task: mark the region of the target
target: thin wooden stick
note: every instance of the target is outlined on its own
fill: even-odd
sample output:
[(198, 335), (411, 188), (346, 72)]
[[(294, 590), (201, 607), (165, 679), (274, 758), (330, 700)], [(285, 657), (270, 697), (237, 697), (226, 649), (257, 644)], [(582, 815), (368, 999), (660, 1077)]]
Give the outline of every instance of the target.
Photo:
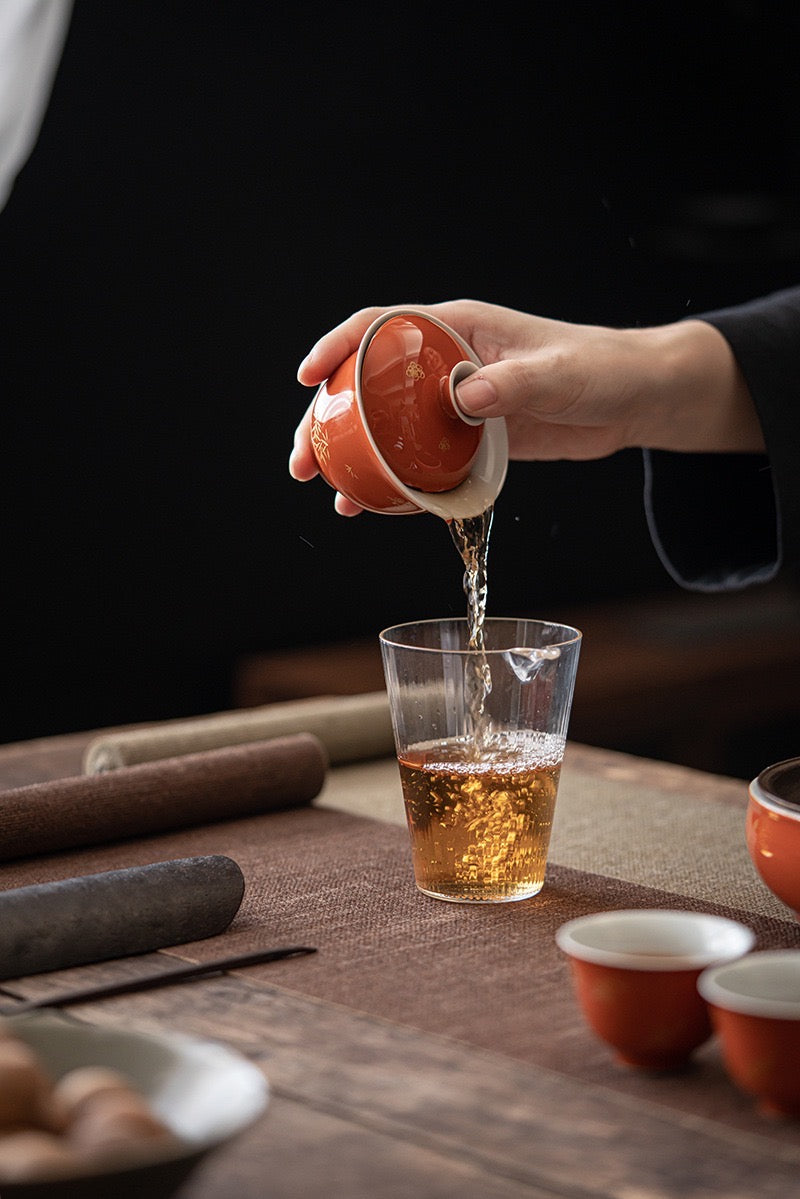
[(287, 958), (316, 953), (316, 948), (304, 946), (289, 946), (264, 950), (259, 950), (236, 956), (213, 960), (203, 963), (187, 963), (136, 978), (117, 982), (98, 983), (69, 991), (36, 997), (2, 1009), (0, 1015), (10, 1016), (45, 1007), (59, 1007), (182, 982), (186, 980), (220, 973), (225, 971)]

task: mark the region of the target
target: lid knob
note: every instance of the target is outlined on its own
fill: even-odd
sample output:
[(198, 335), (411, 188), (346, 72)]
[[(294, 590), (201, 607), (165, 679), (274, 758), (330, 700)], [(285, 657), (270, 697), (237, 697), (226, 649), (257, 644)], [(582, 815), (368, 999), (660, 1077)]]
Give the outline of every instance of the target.
[(456, 387), (466, 378), (480, 369), (475, 363), (465, 360), (457, 363), (451, 371), (449, 377), (445, 377), (442, 381), (443, 401), (449, 416), (453, 413), (467, 425), (477, 427), (483, 425), (485, 418), (473, 416), (467, 413), (459, 406), (456, 394)]

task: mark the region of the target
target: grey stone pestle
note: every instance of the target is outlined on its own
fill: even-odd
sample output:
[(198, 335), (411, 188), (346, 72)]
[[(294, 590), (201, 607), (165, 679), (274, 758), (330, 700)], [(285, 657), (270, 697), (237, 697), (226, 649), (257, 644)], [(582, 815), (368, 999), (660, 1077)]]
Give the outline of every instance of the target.
[(144, 953), (217, 935), (228, 927), (240, 907), (246, 883), (238, 863), (221, 854), (171, 860), (17, 888), (0, 893), (0, 977), (4, 980), (109, 959)]

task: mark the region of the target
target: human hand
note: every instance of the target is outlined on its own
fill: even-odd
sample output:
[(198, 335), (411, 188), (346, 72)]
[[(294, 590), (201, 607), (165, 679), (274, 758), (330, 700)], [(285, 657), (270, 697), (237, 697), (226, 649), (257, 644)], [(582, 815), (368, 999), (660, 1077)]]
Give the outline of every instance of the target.
[[(414, 307), (439, 318), (462, 336), (485, 365), (457, 387), (458, 402), (465, 412), (476, 417), (506, 417), (510, 457), (520, 460), (589, 459), (605, 457), (629, 446), (684, 451), (763, 451), (763, 438), (749, 393), (727, 342), (714, 327), (696, 319), (645, 329), (622, 329), (562, 322), (470, 299)], [(387, 308), (370, 308), (359, 311), (321, 338), (300, 366), (297, 379), (306, 386), (318, 387), (359, 345), (366, 330)], [(309, 438), (310, 408), (297, 428), (289, 469), (294, 478), (304, 482), (318, 473)], [(339, 494), (334, 504), (341, 515), (354, 515), (362, 509)]]

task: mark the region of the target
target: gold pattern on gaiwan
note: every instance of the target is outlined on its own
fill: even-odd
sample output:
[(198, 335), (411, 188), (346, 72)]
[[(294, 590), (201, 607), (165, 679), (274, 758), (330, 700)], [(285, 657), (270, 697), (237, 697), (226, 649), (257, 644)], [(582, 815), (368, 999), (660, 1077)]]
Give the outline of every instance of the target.
[(314, 451), (319, 461), (324, 464), (328, 464), (330, 455), (328, 441), (319, 423), (312, 422), (310, 434), (311, 443)]
[(410, 361), (407, 366), (405, 373), (408, 378), (419, 380), (425, 378), (425, 371), (418, 361)]

